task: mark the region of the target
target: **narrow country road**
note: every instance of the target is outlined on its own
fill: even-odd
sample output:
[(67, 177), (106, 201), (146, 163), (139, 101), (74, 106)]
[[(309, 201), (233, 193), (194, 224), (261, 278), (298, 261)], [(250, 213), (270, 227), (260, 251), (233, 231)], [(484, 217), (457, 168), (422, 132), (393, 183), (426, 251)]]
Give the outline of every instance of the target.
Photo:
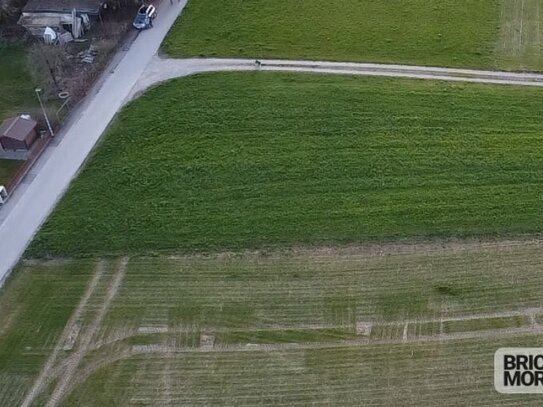
[(94, 95), (85, 102), (80, 114), (67, 125), (48, 148), (30, 173), (4, 206), (0, 210), (0, 285), (4, 282), (11, 268), (16, 264), (34, 235), (58, 202), (96, 143), (115, 115), (127, 100), (132, 89), (157, 51), (167, 33), (186, 4), (186, 0), (171, 3), (164, 0), (158, 9), (158, 16), (154, 23), (154, 28), (140, 33), (127, 51), (121, 51), (122, 57), (118, 63), (112, 66)]
[(261, 65), (257, 67), (255, 60), (239, 59), (199, 58), (189, 59), (165, 59), (155, 56), (133, 90), (131, 96), (135, 97), (149, 87), (157, 83), (171, 79), (203, 72), (224, 71), (248, 71), (252, 70), (294, 72), (305, 72), (333, 74), (391, 77), (466, 82), (490, 84), (543, 87), (543, 74), (477, 70), (399, 65), (363, 63), (292, 60), (272, 60), (260, 59)]
[(34, 235), (51, 212), (115, 115), (126, 102), (136, 97), (152, 85), (174, 78), (203, 72), (224, 71), (249, 71), (253, 70), (305, 72), (410, 78), (509, 85), (535, 86), (543, 87), (543, 74), (519, 73), (395, 65), (339, 62), (261, 60), (261, 65), (257, 66), (254, 60), (240, 59), (161, 59), (157, 55), (160, 44), (188, 1), (175, 2), (163, 1), (158, 11), (154, 29), (142, 32), (127, 51), (122, 51), (106, 76), (79, 109), (79, 113), (66, 125), (8, 201), (0, 210), (0, 287), (12, 268), (16, 264)]

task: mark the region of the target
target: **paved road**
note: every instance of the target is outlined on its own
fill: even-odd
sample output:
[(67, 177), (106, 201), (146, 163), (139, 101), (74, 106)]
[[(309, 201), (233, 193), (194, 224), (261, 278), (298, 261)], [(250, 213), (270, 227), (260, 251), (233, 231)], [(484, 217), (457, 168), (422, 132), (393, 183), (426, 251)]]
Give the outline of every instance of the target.
[(0, 285), (4, 282), (11, 268), (15, 265), (36, 232), (55, 206), (84, 162), (86, 158), (114, 116), (126, 101), (132, 89), (157, 51), (163, 39), (186, 4), (186, 0), (171, 4), (164, 0), (158, 10), (158, 16), (154, 23), (154, 28), (143, 32), (135, 39), (128, 51), (121, 52), (123, 55), (95, 90), (95, 94), (87, 100), (79, 116), (74, 118), (63, 130), (53, 144), (47, 149), (25, 181), (14, 193), (0, 212)]
[(543, 74), (490, 71), (397, 65), (339, 62), (279, 60), (260, 60), (262, 66), (256, 67), (255, 60), (239, 59), (163, 59), (155, 56), (147, 68), (143, 76), (131, 93), (131, 98), (136, 96), (150, 86), (169, 79), (203, 72), (224, 71), (247, 71), (251, 70), (307, 72), (333, 74), (342, 74), (371, 76), (396, 77), (492, 84), (543, 87)]

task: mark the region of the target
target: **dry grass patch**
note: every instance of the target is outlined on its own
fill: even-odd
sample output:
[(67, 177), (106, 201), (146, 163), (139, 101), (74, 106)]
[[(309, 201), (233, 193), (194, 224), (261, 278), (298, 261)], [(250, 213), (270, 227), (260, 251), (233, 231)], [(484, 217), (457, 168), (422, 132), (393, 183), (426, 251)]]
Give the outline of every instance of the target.
[[(27, 262), (11, 279), (0, 297), (0, 356), (4, 354), (0, 370), (0, 400), (12, 405), (27, 400), (50, 405), (121, 405), (160, 402), (176, 404), (308, 404), (324, 400), (336, 404), (382, 404), (429, 405), (438, 398), (443, 405), (484, 400), (493, 405), (504, 400), (493, 391), (491, 361), (496, 347), (510, 345), (537, 345), (543, 336), (543, 328), (539, 323), (543, 310), (542, 241), (403, 246), (300, 250), (265, 253), (226, 254), (207, 256), (138, 258), (93, 261)], [(48, 281), (47, 292), (19, 295), (19, 289), (38, 290)], [(533, 400), (530, 396), (506, 400), (521, 405)], [(58, 314), (51, 311), (57, 305), (63, 310)], [(28, 354), (40, 355), (28, 360)]]

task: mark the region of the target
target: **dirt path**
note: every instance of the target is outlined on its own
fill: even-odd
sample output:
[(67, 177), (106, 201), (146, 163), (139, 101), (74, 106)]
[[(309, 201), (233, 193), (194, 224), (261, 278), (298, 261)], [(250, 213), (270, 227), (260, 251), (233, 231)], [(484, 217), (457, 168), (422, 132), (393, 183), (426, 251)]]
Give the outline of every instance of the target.
[(260, 60), (261, 65), (256, 65), (255, 60), (239, 59), (194, 58), (190, 59), (163, 59), (155, 56), (131, 93), (131, 98), (136, 97), (148, 88), (158, 83), (175, 78), (205, 72), (252, 71), (256, 70), (270, 71), (301, 72), (350, 75), (390, 77), (479, 83), (490, 84), (543, 87), (543, 74), (506, 72), (418, 66), (365, 63), (314, 61), (296, 60)]
[(81, 361), (86, 354), (96, 333), (101, 325), (104, 317), (106, 314), (122, 283), (125, 274), (128, 258), (126, 257), (121, 260), (111, 283), (107, 290), (104, 300), (96, 316), (88, 328), (82, 333), (78, 348), (74, 354), (70, 356), (66, 367), (63, 371), (58, 383), (50, 399), (46, 405), (48, 407), (57, 406), (64, 396), (65, 391), (69, 384), (73, 379)]

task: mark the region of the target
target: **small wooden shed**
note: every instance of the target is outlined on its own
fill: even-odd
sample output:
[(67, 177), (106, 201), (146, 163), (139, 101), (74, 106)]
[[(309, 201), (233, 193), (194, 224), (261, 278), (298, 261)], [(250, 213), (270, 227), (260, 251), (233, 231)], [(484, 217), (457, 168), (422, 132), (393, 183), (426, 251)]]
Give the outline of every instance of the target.
[(37, 122), (26, 116), (20, 116), (6, 119), (0, 126), (0, 143), (3, 149), (8, 150), (29, 150), (38, 137), (37, 129)]

